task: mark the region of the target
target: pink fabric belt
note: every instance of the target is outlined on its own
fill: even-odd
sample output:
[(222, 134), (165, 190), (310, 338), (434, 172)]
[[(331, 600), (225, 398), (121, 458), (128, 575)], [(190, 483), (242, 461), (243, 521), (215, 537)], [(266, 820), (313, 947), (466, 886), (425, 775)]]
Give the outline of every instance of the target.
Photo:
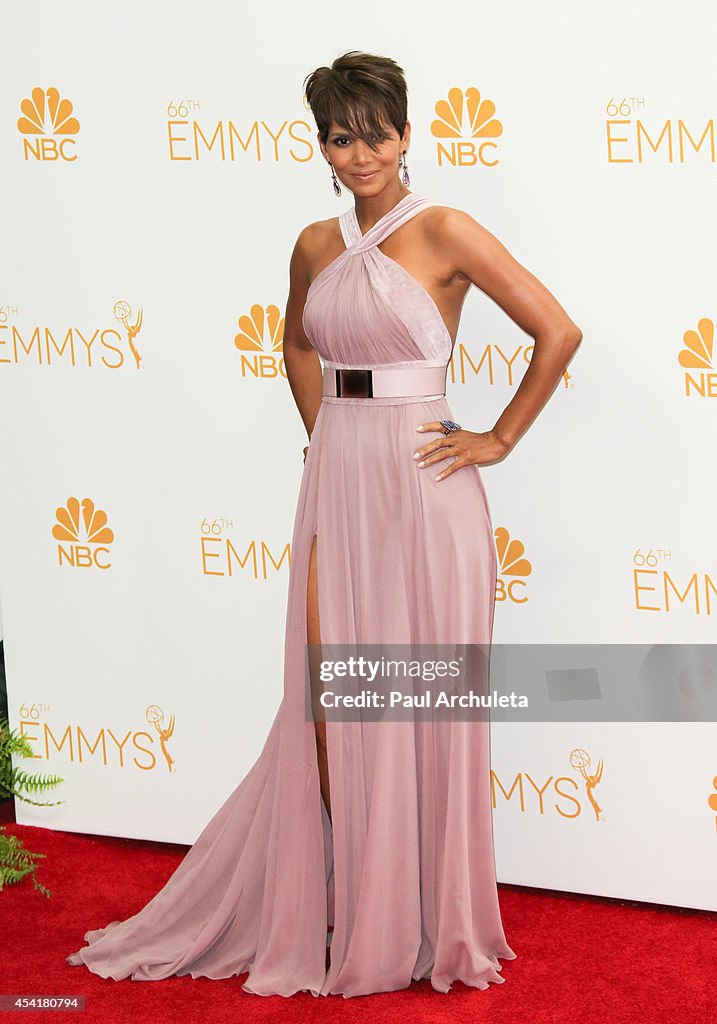
[(423, 366), (419, 365), (415, 367), (341, 368), (323, 367), (323, 394), (332, 397), (352, 397), (369, 398), (408, 397), (426, 395), (445, 394), (445, 385), (447, 366)]

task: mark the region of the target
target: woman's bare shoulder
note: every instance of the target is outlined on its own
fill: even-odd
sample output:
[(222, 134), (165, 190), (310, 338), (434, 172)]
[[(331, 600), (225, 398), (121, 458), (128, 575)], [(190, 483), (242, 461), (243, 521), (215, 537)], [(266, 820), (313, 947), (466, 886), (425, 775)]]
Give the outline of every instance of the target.
[(301, 229), (297, 238), (297, 246), (301, 246), (305, 252), (323, 248), (333, 240), (341, 238), (339, 222), (339, 216), (311, 222)]
[(299, 260), (309, 282), (313, 279), (326, 262), (326, 256), (336, 251), (340, 251), (344, 246), (339, 223), (339, 217), (334, 217), (309, 223), (299, 232), (294, 249), (294, 258)]
[(462, 209), (434, 203), (427, 209), (423, 219), (426, 227), (430, 231), (441, 233), (451, 233), (469, 225), (482, 227), (473, 215)]
[(479, 249), (488, 254), (502, 248), (500, 241), (488, 228), (469, 212), (459, 208), (435, 204), (430, 207), (419, 221), (423, 221), (424, 238), (436, 254), (442, 253), (452, 258), (457, 254), (467, 249)]

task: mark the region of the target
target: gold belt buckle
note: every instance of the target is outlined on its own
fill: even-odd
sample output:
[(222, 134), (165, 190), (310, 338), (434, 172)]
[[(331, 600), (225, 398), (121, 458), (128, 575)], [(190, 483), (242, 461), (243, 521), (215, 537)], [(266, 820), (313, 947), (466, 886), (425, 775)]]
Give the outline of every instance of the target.
[(345, 368), (336, 370), (336, 397), (373, 397), (373, 390), (372, 369)]

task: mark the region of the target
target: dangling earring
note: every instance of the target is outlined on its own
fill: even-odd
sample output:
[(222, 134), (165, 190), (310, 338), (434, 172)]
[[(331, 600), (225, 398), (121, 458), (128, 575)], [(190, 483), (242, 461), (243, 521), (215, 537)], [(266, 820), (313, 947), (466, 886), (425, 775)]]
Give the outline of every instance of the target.
[(403, 157), (399, 157), (399, 170), (403, 162), (403, 171), (402, 180), (404, 184), (408, 186), (410, 182), (405, 152), (405, 150), (402, 156)]
[(337, 197), (340, 197), (342, 193), (341, 187), (335, 174), (335, 172), (332, 164), (330, 164), (331, 168), (333, 183), (334, 192)]

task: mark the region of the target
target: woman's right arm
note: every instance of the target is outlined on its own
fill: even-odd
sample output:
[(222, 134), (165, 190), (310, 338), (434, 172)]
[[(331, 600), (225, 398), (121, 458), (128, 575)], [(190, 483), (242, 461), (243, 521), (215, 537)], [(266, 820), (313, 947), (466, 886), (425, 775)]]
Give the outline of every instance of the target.
[[(285, 314), (283, 341), (283, 357), (290, 388), (310, 439), (320, 407), (323, 389), (322, 368), (318, 354), (312, 346), (303, 329), (302, 316), (309, 286), (312, 248), (314, 240), (314, 225), (309, 225), (300, 232), (294, 247), (290, 262), (290, 285)], [(304, 448), (304, 459), (308, 449)]]

